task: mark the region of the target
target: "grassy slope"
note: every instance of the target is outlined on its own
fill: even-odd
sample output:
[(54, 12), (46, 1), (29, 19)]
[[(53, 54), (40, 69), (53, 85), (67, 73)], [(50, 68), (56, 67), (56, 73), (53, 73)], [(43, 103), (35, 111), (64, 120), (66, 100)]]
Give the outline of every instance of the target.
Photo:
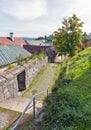
[(51, 95), (49, 99), (49, 104), (47, 108), (46, 109), (46, 113), (43, 124), (43, 130), (52, 130), (52, 126), (54, 128), (56, 128), (56, 130), (91, 130), (91, 47), (88, 48), (72, 58), (69, 59), (64, 62), (60, 65), (61, 69), (60, 70), (60, 74), (58, 79), (55, 83), (53, 90), (53, 92), (57, 92)]

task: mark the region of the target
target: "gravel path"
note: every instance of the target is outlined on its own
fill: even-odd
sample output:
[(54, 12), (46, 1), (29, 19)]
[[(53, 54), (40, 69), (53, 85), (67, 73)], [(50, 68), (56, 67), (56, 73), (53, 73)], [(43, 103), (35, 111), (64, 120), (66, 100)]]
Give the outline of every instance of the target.
[(23, 96), (27, 98), (31, 98), (32, 96), (33, 95), (42, 91), (46, 90), (48, 87), (50, 91), (52, 87), (55, 82), (56, 74), (55, 76), (56, 72), (56, 67), (57, 65), (53, 63), (49, 63), (51, 64), (47, 64), (47, 66), (43, 68), (43, 70), (39, 73), (35, 79), (29, 87), (28, 91), (25, 92)]

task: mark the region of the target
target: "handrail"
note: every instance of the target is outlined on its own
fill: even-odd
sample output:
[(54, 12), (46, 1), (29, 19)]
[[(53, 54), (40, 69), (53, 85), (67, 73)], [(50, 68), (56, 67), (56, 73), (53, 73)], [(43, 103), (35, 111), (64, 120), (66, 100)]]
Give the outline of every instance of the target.
[[(46, 90), (42, 91), (34, 95), (34, 96), (32, 96), (32, 98), (38, 97), (40, 95), (43, 93), (47, 92), (47, 94), (48, 94), (48, 88)], [(48, 96), (48, 95), (47, 96)]]
[(24, 110), (18, 119), (16, 123), (13, 128), (10, 129), (12, 130), (16, 130), (16, 129), (21, 121), (23, 117), (25, 114), (25, 113), (28, 109), (31, 103), (33, 102), (33, 118), (35, 118), (35, 98), (42, 94), (43, 93), (47, 92), (45, 93), (47, 93), (47, 98), (48, 96), (48, 87), (46, 90), (36, 94), (33, 96), (32, 97), (28, 103)]

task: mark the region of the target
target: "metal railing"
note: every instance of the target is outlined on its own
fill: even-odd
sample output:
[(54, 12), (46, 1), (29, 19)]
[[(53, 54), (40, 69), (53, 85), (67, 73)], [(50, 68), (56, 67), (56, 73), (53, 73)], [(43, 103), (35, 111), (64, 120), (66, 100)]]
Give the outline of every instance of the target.
[(35, 101), (36, 97), (40, 96), (41, 94), (46, 93), (47, 98), (48, 96), (48, 87), (46, 90), (34, 95), (34, 97), (33, 95), (29, 102), (20, 116), (17, 120), (13, 128), (10, 129), (12, 130), (16, 130), (16, 129), (20, 123), (27, 110), (28, 110), (32, 102), (33, 104), (32, 108), (33, 106), (33, 119), (35, 119), (35, 103), (36, 105)]

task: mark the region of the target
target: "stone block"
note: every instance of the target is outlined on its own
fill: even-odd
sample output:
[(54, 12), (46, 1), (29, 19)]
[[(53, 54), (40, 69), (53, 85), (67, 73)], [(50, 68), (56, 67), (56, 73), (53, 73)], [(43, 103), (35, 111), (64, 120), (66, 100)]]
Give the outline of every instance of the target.
[(0, 94), (0, 102), (4, 101), (5, 97), (4, 99), (4, 95), (1, 91)]
[(11, 93), (8, 91), (7, 91), (4, 96), (5, 98), (5, 100), (11, 98)]
[(8, 91), (8, 88), (6, 86), (4, 89), (4, 93), (5, 95)]
[(17, 77), (21, 72), (25, 71), (25, 84), (27, 88), (32, 82), (34, 78), (37, 74), (43, 65), (46, 65), (47, 61), (48, 63), (48, 58), (44, 58), (46, 59), (42, 59), (41, 62), (39, 59), (33, 60), (32, 60), (28, 63), (23, 65), (23, 66), (20, 65), (14, 68), (13, 69), (3, 73), (4, 74), (0, 75), (0, 101), (2, 101), (2, 100), (18, 96), (18, 88), (19, 90), (18, 86), (18, 82)]

